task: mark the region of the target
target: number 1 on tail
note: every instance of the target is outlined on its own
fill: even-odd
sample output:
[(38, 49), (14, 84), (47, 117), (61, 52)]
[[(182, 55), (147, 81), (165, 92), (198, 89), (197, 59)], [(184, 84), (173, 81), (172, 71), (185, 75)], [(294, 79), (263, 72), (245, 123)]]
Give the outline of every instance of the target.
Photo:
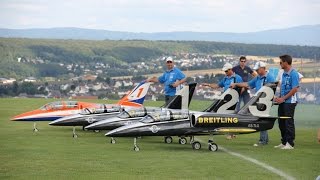
[(137, 95), (137, 98), (139, 98), (144, 88), (140, 88), (138, 89), (139, 91)]

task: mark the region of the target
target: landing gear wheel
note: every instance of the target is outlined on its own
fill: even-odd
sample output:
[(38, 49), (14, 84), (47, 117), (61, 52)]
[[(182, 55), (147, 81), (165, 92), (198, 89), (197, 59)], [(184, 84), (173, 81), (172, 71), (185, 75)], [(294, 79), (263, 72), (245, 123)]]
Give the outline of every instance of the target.
[(141, 151), (140, 150), (138, 146), (134, 146), (134, 151), (139, 152), (137, 151)]
[(73, 138), (78, 138), (78, 135), (76, 133), (76, 129), (77, 128), (73, 127), (73, 132), (72, 130), (73, 134)]
[(117, 143), (115, 142), (117, 141), (113, 138), (112, 137), (110, 143), (113, 144)]
[(94, 132), (98, 133), (99, 132), (101, 131), (99, 130), (94, 130)]
[(192, 148), (195, 150), (200, 150), (201, 148), (201, 143), (197, 141), (194, 141), (192, 144)]
[(33, 132), (38, 132), (39, 130), (37, 128), (36, 120), (33, 125)]
[(168, 144), (170, 144), (174, 141), (173, 140), (171, 136), (168, 136), (164, 138), (164, 142)]
[(194, 141), (194, 136), (190, 136), (190, 143), (191, 145)]
[(218, 145), (215, 143), (210, 143), (209, 146), (208, 150), (209, 148), (209, 150), (214, 152), (218, 150)]
[(187, 139), (185, 137), (181, 137), (179, 140), (179, 144), (182, 144), (183, 145), (187, 143)]

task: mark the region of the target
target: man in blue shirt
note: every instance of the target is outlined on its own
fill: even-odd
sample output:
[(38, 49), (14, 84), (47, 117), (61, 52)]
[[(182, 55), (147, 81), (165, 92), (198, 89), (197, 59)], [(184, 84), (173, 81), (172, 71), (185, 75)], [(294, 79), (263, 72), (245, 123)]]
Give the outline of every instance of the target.
[[(239, 65), (236, 66), (232, 68), (233, 72), (234, 72), (240, 76), (242, 78), (243, 82), (248, 82), (250, 79), (251, 78), (256, 76), (256, 72), (252, 70), (249, 66), (246, 65), (247, 61), (245, 56), (241, 56), (239, 60)], [(237, 105), (237, 111), (241, 110), (240, 109), (241, 103), (243, 101), (244, 104), (247, 104), (250, 99), (250, 96), (247, 89), (245, 88), (243, 88), (241, 93), (239, 97), (239, 102)]]
[(294, 149), (295, 132), (294, 115), (295, 109), (297, 102), (297, 94), (299, 87), (299, 75), (297, 71), (291, 67), (292, 61), (292, 57), (289, 55), (281, 55), (280, 58), (280, 65), (284, 72), (282, 75), (282, 78), (280, 88), (280, 97), (276, 97), (275, 100), (279, 105), (278, 110), (278, 117), (284, 116), (289, 118), (283, 119), (278, 120), (279, 124), (279, 128), (281, 132), (281, 144), (280, 144), (274, 148), (289, 149)]
[(174, 66), (173, 58), (169, 57), (165, 59), (167, 69), (163, 74), (163, 75), (157, 78), (158, 77), (153, 77), (149, 79), (145, 80), (148, 82), (159, 82), (163, 84), (164, 84), (165, 100), (166, 105), (172, 100), (176, 93), (176, 87), (177, 87), (185, 82), (186, 82), (186, 77), (182, 72), (182, 71)]
[(202, 86), (207, 86), (213, 88), (223, 88), (224, 92), (225, 91), (229, 88), (232, 83), (238, 83), (243, 82), (241, 77), (233, 72), (232, 69), (232, 65), (229, 63), (227, 63), (223, 66), (222, 71), (224, 71), (226, 75), (218, 84), (212, 83), (214, 84), (203, 83)]
[[(230, 88), (231, 88), (239, 87), (244, 88), (242, 87), (254, 89), (257, 91), (265, 84), (275, 82), (275, 78), (271, 75), (273, 74), (267, 72), (266, 69), (266, 64), (263, 62), (260, 61), (256, 63), (253, 69), (257, 71), (258, 75), (259, 76), (257, 76), (248, 82), (239, 83), (235, 83), (230, 86)], [(267, 131), (260, 131), (260, 138), (258, 142), (258, 144), (254, 144), (254, 146), (263, 145), (264, 145), (268, 144), (268, 135)]]

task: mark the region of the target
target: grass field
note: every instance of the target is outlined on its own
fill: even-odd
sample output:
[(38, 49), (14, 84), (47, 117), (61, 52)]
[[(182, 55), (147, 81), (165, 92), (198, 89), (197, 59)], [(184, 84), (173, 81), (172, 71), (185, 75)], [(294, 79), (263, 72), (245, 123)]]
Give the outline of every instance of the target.
[[(310, 105), (298, 105), (296, 111), (296, 150), (288, 151), (274, 149), (273, 146), (279, 144), (279, 131), (277, 125), (269, 133), (269, 145), (262, 147), (253, 147), (252, 144), (256, 142), (259, 134), (242, 135), (233, 140), (226, 140), (224, 136), (216, 136), (215, 140), (218, 145), (229, 151), (221, 150), (217, 152), (208, 152), (206, 143), (202, 143), (202, 149), (198, 151), (192, 150), (191, 145), (179, 145), (176, 137), (173, 144), (163, 144), (163, 137), (144, 137), (138, 140), (140, 152), (133, 152), (133, 138), (117, 138), (117, 144), (110, 144), (108, 138), (104, 137), (104, 132), (96, 133), (84, 131), (78, 128), (79, 138), (73, 140), (71, 127), (50, 127), (47, 122), (37, 123), (40, 130), (37, 134), (32, 132), (32, 123), (26, 122), (9, 122), (10, 117), (23, 112), (37, 108), (51, 100), (39, 99), (11, 99), (0, 99), (0, 179), (283, 179), (285, 178), (249, 161), (228, 153), (230, 151), (256, 160), (283, 172), (297, 179), (315, 179), (320, 173), (320, 145), (316, 141), (316, 132), (320, 125), (320, 106)], [(191, 110), (203, 110), (210, 102), (206, 101), (192, 101)], [(146, 105), (153, 106), (161, 105), (161, 102), (146, 102)], [(198, 138), (206, 142), (208, 137), (203, 136)]]

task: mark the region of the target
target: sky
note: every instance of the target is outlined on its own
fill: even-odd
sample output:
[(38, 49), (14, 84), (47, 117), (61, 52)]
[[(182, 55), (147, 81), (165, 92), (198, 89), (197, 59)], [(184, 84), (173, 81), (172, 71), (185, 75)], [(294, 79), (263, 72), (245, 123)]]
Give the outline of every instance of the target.
[(0, 28), (11, 28), (15, 29), (36, 28), (69, 27), (135, 32), (161, 32), (184, 31), (209, 32), (253, 32), (272, 29), (279, 29), (303, 25), (309, 25), (320, 24), (320, 0), (0, 0)]

